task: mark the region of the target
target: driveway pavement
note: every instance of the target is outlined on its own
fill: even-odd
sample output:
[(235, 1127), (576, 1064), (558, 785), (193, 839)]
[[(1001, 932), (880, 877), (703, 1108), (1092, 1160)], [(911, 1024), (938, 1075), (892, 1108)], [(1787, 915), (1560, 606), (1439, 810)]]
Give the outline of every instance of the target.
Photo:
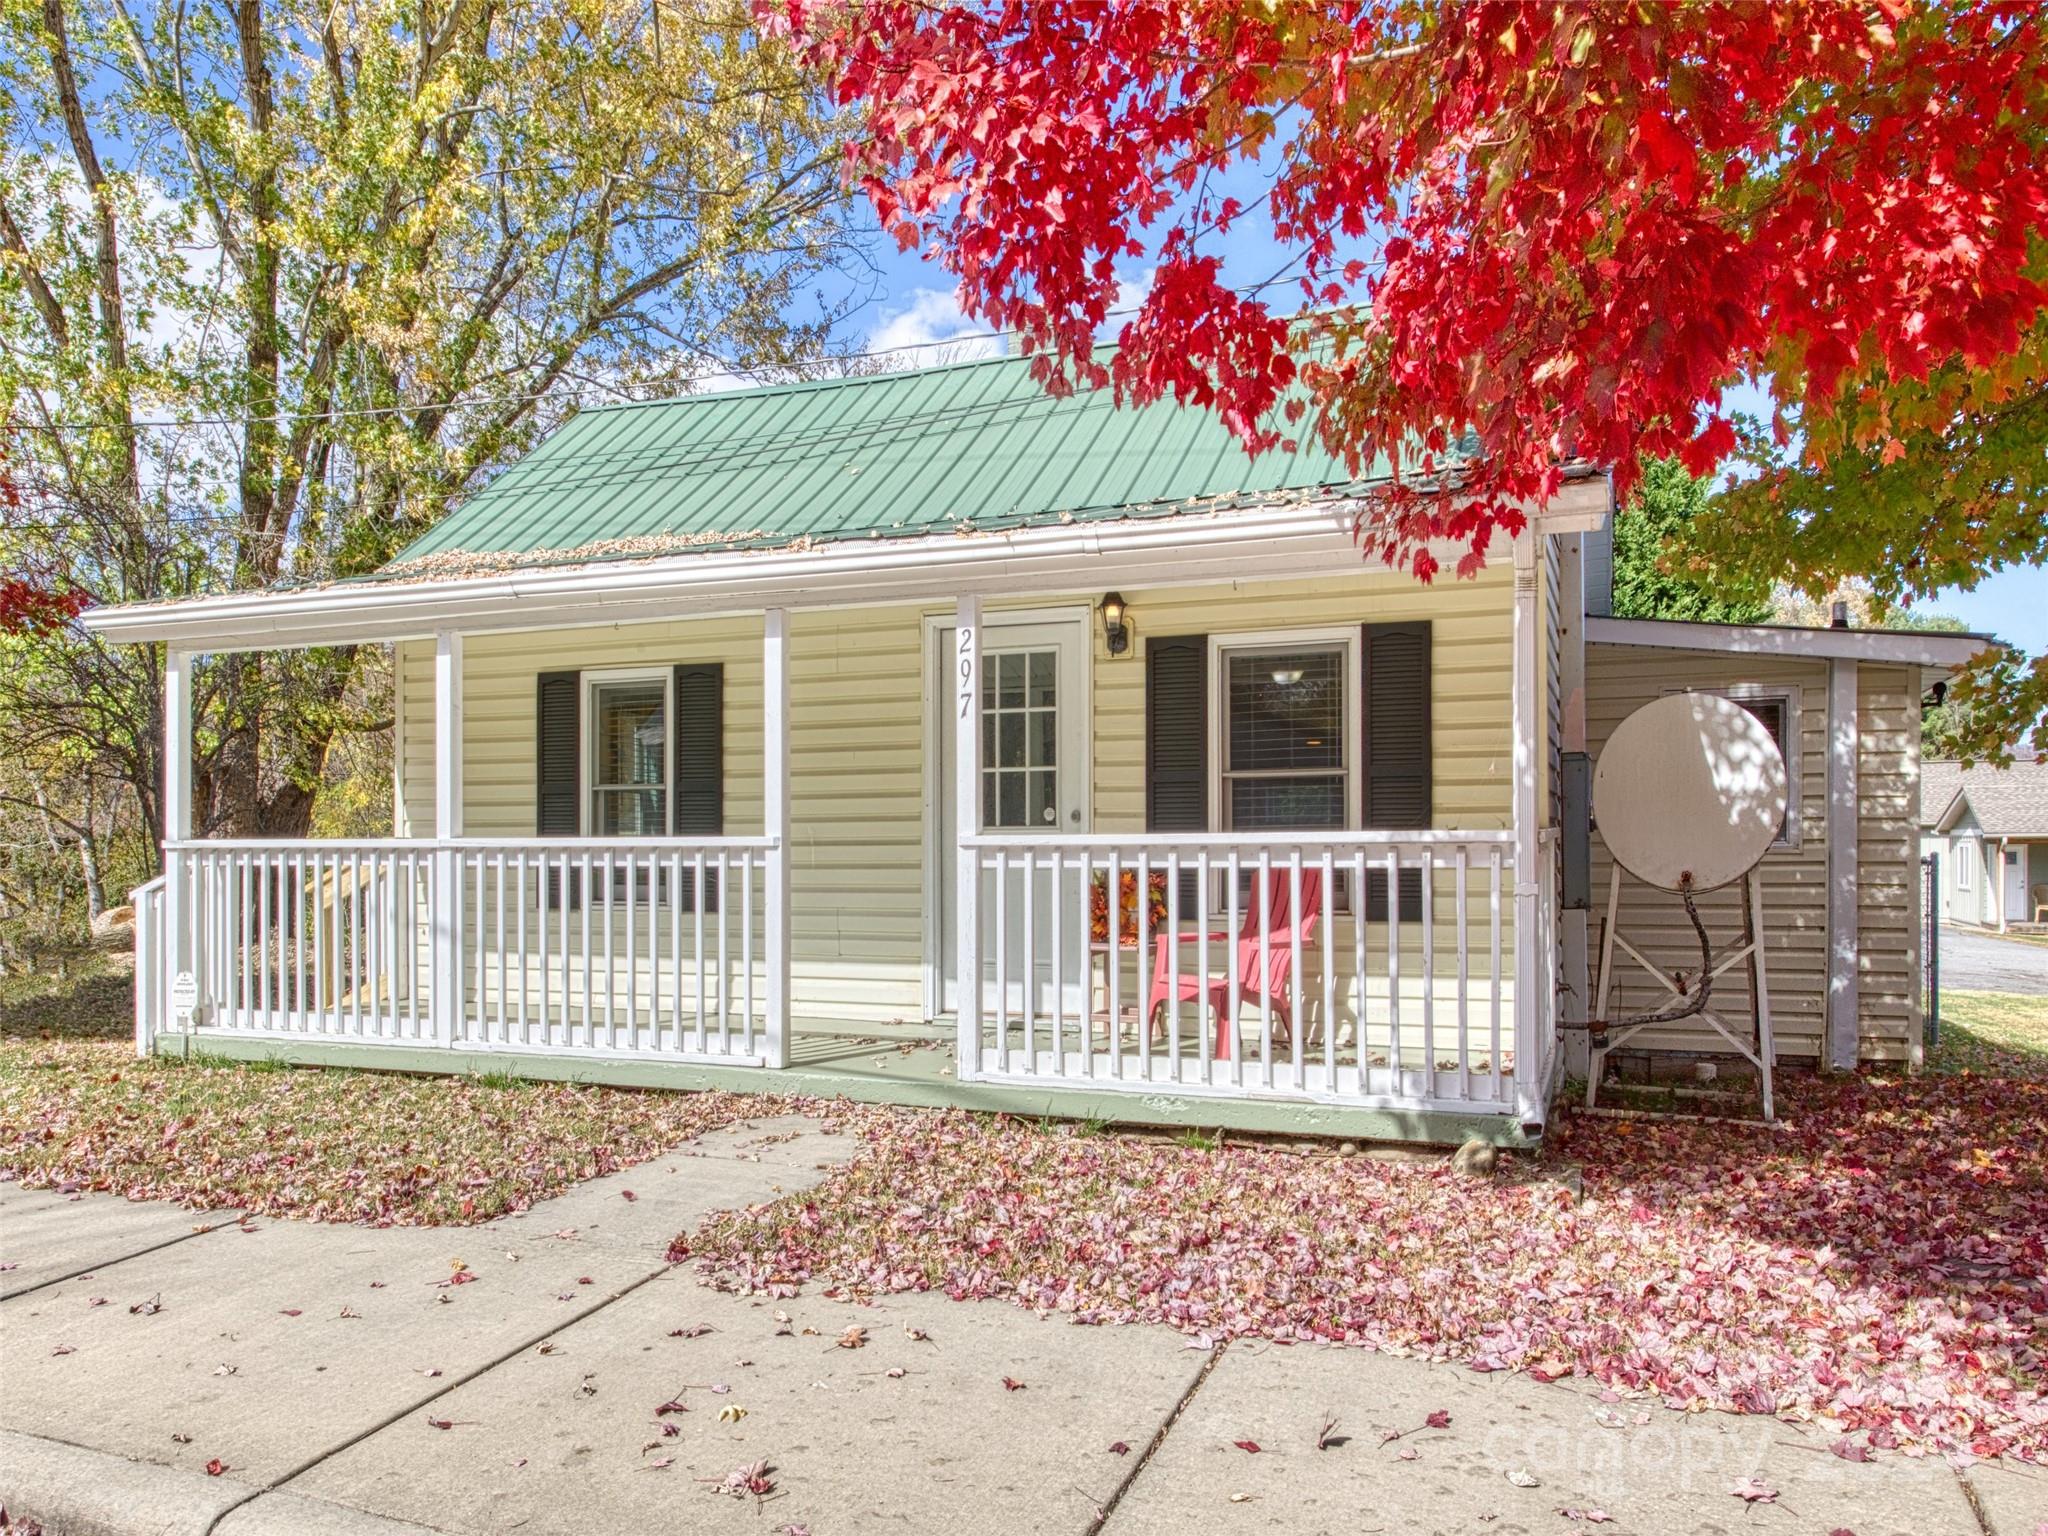
[(1940, 978), (1943, 989), (1988, 991), (2048, 997), (2048, 946), (1964, 928), (1944, 926), (1940, 931)]
[[(1207, 1350), (1164, 1328), (1082, 1328), (999, 1305), (912, 1294), (861, 1308), (812, 1291), (780, 1301), (723, 1295), (662, 1260), (667, 1241), (709, 1213), (806, 1187), (851, 1148), (795, 1118), (736, 1127), (509, 1219), (470, 1229), (369, 1230), (218, 1216), (0, 1187), (0, 1372), (0, 1506), (53, 1532), (388, 1536), (422, 1533), (949, 1533), (966, 1528), (1066, 1536), (1486, 1531), (1490, 1533), (1855, 1532), (1859, 1536), (2032, 1536), (2048, 1514), (2048, 1474), (1995, 1465), (1957, 1474), (1938, 1459), (1838, 1460), (1821, 1431), (1761, 1418), (1674, 1414), (1650, 1403), (1356, 1350), (1243, 1342)], [(1750, 1477), (1776, 1497), (1748, 1503), (1729, 1490)]]

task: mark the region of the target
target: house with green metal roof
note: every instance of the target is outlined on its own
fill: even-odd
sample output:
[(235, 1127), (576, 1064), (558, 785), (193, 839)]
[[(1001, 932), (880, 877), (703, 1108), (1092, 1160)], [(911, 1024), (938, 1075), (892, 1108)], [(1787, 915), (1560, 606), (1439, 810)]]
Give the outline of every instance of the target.
[[(1313, 447), (1251, 459), (1206, 412), (1045, 394), (1017, 359), (583, 410), (369, 578), (93, 611), (83, 621), (110, 640), (166, 647), (166, 874), (141, 899), (137, 1044), (424, 1070), (493, 1070), (687, 1088), (746, 1087), (1189, 1126), (1518, 1144), (1541, 1135), (1573, 1044), (1583, 1042), (1600, 926), (1587, 893), (1596, 854), (1576, 765), (1612, 724), (1610, 702), (1684, 687), (1754, 693), (1796, 778), (1817, 775), (1783, 849), (1784, 902), (1820, 903), (1857, 835), (1827, 719), (1859, 666), (1873, 731), (1917, 707), (1920, 674), (1966, 660), (1963, 640), (1636, 624), (1598, 611), (1609, 486), (1599, 473), (1576, 477), (1471, 579), (1426, 584), (1363, 557), (1353, 532), (1386, 467), (1351, 467)], [(396, 684), (392, 836), (358, 841), (194, 839), (188, 818), (193, 669), (220, 652), (339, 644), (388, 645)], [(1795, 1053), (1912, 1058), (1918, 1013), (1865, 953), (1809, 952), (1789, 923), (1778, 1039)], [(1648, 970), (1683, 970), (1691, 931), (1636, 894), (1619, 911)], [(1761, 996), (1720, 1006), (1767, 1049), (1771, 1010)], [(1867, 989), (1845, 1022), (1830, 1011), (1830, 982), (1846, 963)], [(1621, 984), (1615, 1009), (1655, 1003)]]

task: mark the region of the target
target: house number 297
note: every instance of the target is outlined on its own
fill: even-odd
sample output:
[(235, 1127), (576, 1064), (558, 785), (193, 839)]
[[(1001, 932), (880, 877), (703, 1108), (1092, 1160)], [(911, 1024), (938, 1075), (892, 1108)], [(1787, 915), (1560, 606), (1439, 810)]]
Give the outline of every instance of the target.
[(958, 632), (958, 683), (959, 719), (968, 719), (974, 702), (976, 664), (975, 649), (975, 629), (971, 626), (962, 626)]

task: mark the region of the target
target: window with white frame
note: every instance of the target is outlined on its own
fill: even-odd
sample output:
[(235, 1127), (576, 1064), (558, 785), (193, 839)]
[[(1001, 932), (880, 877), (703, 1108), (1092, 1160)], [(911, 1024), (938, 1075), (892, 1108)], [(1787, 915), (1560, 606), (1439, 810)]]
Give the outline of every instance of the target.
[(1217, 820), (1222, 831), (1341, 829), (1354, 824), (1356, 632), (1217, 640), (1218, 682)]
[(672, 673), (664, 671), (586, 674), (587, 697), (588, 833), (594, 836), (664, 836), (668, 833), (672, 737), (670, 726)]
[(1696, 691), (1712, 692), (1738, 703), (1759, 721), (1778, 749), (1786, 767), (1788, 799), (1784, 820), (1772, 848), (1797, 849), (1801, 842), (1800, 690), (1794, 686), (1778, 687), (1738, 684), (1726, 688)]

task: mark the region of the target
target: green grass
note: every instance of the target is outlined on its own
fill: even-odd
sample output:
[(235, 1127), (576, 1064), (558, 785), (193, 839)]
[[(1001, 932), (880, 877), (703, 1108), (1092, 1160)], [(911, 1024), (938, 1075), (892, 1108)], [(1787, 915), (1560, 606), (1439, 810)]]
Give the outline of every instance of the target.
[(1988, 1076), (2048, 1078), (2048, 997), (1961, 991), (1943, 993), (1941, 1000), (1940, 1042), (1928, 1059), (1931, 1070), (1948, 1073), (1967, 1071)]

